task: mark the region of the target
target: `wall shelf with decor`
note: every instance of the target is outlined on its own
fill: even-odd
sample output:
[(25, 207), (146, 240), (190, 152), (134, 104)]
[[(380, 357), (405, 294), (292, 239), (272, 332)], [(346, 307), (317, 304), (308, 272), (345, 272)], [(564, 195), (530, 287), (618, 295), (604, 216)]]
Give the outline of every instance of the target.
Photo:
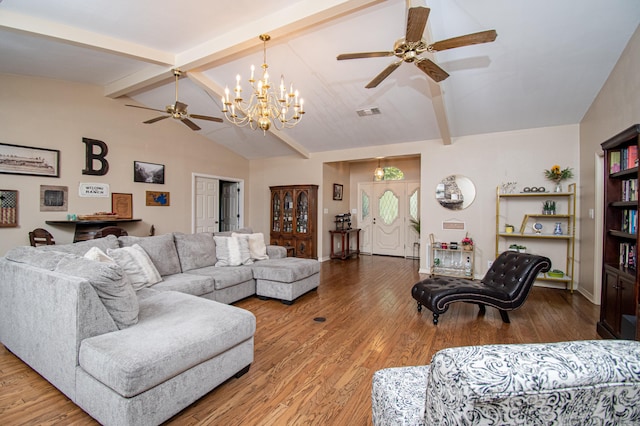
[(600, 319), (597, 325), (597, 333), (604, 338), (631, 339), (640, 340), (640, 330), (636, 325), (639, 308), (639, 284), (637, 248), (638, 200), (638, 147), (640, 140), (640, 125), (637, 124), (603, 142), (605, 179), (604, 185), (603, 252)]
[(271, 193), (271, 219), (270, 244), (294, 248), (293, 252), (296, 257), (307, 258), (317, 258), (317, 185), (293, 185), (289, 186), (276, 186), (270, 187)]
[[(531, 192), (503, 194), (498, 186), (496, 190), (496, 226), (495, 257), (507, 250), (530, 251), (547, 256), (552, 249), (552, 245), (564, 244), (566, 251), (562, 250), (562, 255), (552, 259), (552, 271), (539, 275), (538, 280), (562, 284), (573, 293), (574, 283), (576, 204), (576, 184), (569, 184), (567, 192)], [(518, 231), (506, 232), (507, 224), (518, 222), (522, 223)], [(528, 241), (535, 244), (536, 250), (527, 249), (524, 244)]]

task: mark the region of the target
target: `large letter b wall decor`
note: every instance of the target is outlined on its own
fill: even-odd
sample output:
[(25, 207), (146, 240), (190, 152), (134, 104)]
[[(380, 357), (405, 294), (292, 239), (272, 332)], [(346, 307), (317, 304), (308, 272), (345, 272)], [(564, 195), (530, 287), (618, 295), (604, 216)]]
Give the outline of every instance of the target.
[[(103, 141), (86, 138), (83, 137), (83, 142), (86, 147), (86, 165), (82, 172), (85, 175), (106, 175), (109, 169), (109, 164), (105, 157), (108, 152), (108, 147)], [(94, 166), (96, 161), (102, 165), (99, 169), (95, 169)], [(99, 150), (96, 154), (95, 150), (96, 146)]]

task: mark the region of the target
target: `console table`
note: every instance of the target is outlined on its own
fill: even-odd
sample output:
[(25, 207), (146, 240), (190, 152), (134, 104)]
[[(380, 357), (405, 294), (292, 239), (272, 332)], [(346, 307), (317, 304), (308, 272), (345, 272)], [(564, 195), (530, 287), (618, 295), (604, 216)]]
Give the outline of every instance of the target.
[[(355, 229), (341, 230), (330, 230), (331, 238), (331, 250), (330, 259), (340, 259), (344, 260), (353, 255), (359, 255), (360, 251), (360, 240), (359, 236), (360, 228), (353, 228)], [(350, 246), (350, 236), (355, 232), (356, 240), (356, 247), (353, 251)], [(336, 252), (334, 249), (334, 241), (336, 236), (340, 236), (340, 250)]]
[(125, 223), (138, 222), (143, 219), (107, 219), (105, 220), (56, 220), (46, 221), (45, 224), (56, 226), (69, 226), (73, 225), (75, 227), (74, 238), (74, 242), (84, 241), (93, 239), (96, 232), (103, 227), (112, 226), (117, 226), (120, 224)]

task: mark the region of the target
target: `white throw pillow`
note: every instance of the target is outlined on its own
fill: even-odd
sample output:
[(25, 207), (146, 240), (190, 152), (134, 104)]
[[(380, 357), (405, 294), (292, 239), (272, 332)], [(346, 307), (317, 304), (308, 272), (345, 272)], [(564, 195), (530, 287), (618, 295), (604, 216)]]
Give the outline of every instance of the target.
[(83, 255), (84, 257), (91, 260), (103, 263), (116, 263), (113, 259), (106, 254), (98, 247), (93, 247)]
[(250, 255), (253, 260), (264, 260), (269, 259), (266, 250), (266, 246), (263, 233), (244, 234), (240, 233), (232, 233), (232, 237), (235, 237), (247, 239), (249, 248)]
[(249, 250), (249, 246), (248, 239), (235, 237), (230, 237), (214, 236), (214, 240), (216, 245), (216, 255), (217, 261), (215, 265), (217, 267), (247, 265), (253, 263)]
[(146, 252), (137, 243), (129, 247), (124, 247), (117, 249), (107, 249), (107, 255), (112, 258), (124, 271), (127, 275), (132, 285), (135, 290), (150, 286), (158, 282), (162, 281), (160, 274)]

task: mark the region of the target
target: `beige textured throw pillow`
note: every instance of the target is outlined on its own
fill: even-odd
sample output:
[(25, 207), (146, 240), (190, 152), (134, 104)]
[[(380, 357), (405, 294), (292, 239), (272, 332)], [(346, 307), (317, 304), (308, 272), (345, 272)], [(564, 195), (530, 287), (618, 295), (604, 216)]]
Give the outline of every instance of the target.
[(137, 243), (129, 247), (124, 247), (117, 249), (107, 249), (107, 256), (111, 257), (126, 273), (132, 285), (135, 290), (150, 286), (158, 282), (162, 281), (160, 274), (145, 251)]
[(92, 247), (89, 251), (84, 254), (84, 257), (91, 260), (103, 263), (116, 263), (112, 258), (108, 256), (98, 247)]
[(247, 240), (249, 248), (250, 255), (253, 260), (264, 260), (269, 259), (266, 250), (266, 246), (263, 233), (243, 234), (245, 233), (232, 233), (232, 237), (243, 238)]
[(216, 253), (217, 261), (215, 265), (217, 267), (247, 265), (253, 263), (250, 253), (248, 240), (243, 238), (214, 236), (216, 247)]

